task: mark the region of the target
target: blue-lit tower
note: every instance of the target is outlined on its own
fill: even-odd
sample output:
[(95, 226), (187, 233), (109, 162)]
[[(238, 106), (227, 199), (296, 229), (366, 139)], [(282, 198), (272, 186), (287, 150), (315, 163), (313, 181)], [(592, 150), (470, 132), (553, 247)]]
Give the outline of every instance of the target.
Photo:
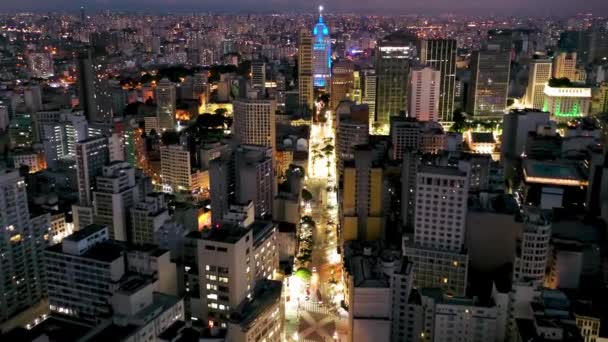
[(323, 6), (319, 6), (319, 19), (313, 30), (314, 39), (313, 52), (313, 78), (315, 87), (325, 87), (328, 85), (331, 74), (331, 42), (328, 28), (325, 24), (322, 16)]

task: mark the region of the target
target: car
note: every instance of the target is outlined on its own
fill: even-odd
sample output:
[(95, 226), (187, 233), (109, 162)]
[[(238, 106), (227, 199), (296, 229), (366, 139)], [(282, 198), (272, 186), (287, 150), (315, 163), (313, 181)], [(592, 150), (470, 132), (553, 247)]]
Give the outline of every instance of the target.
[(317, 268), (315, 267), (313, 267), (312, 270), (313, 273), (316, 273), (317, 272)]

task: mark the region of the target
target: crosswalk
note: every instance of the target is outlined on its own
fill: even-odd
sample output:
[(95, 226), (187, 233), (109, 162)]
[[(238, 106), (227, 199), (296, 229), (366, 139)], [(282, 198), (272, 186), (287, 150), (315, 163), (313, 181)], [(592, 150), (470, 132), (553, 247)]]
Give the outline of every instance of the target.
[(318, 313), (328, 315), (332, 315), (333, 317), (333, 314), (329, 308), (316, 302), (308, 301), (310, 302), (305, 302), (301, 304), (300, 309), (300, 310), (304, 310), (310, 312)]

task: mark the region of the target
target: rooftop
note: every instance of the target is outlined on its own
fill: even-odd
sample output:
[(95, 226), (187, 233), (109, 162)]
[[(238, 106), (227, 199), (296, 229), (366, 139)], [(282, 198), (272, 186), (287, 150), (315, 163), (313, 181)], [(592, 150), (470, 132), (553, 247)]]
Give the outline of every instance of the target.
[(280, 281), (262, 280), (256, 286), (251, 300), (245, 299), (239, 306), (236, 311), (232, 313), (230, 318), (232, 323), (238, 324), (244, 327), (250, 324), (254, 320), (260, 316), (263, 312), (276, 303), (281, 300), (282, 284)]
[(422, 165), (419, 169), (419, 173), (424, 173), (441, 175), (448, 176), (461, 177), (465, 177), (466, 173), (461, 171), (457, 168), (453, 167), (448, 167), (428, 165)]
[(206, 240), (219, 242), (233, 244), (241, 240), (244, 236), (248, 234), (249, 230), (238, 226), (234, 224), (230, 223), (224, 223), (218, 228), (214, 228), (203, 231), (199, 233), (201, 239)]
[(569, 162), (555, 161), (541, 161), (529, 159), (524, 159), (523, 164), (524, 178), (527, 183), (535, 183), (570, 186), (587, 186), (587, 177), (583, 173), (581, 169), (578, 165)]
[(477, 132), (471, 132), (470, 134), (472, 144), (473, 143), (496, 143), (493, 133)]
[[(109, 241), (99, 242), (81, 255), (74, 256), (77, 257), (91, 259), (103, 262), (112, 262), (117, 259), (122, 258), (123, 254), (125, 250), (125, 246), (116, 241), (107, 240)], [(62, 250), (62, 246), (60, 242), (59, 244), (54, 245), (47, 248), (48, 251), (60, 254), (64, 254)]]
[(107, 226), (103, 225), (95, 224), (91, 224), (80, 230), (76, 231), (75, 231), (70, 235), (64, 238), (64, 240), (72, 241), (77, 242), (85, 239), (92, 235), (93, 235), (102, 230), (107, 229)]

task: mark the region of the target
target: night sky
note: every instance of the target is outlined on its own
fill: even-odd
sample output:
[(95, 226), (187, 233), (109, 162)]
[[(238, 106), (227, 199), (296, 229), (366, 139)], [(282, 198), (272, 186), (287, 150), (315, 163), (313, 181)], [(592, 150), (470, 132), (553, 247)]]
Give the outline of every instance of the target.
[[(608, 15), (608, 0), (488, 0), (484, 1), (476, 0), (327, 0), (316, 2), (324, 4), (328, 12), (335, 11), (343, 12), (348, 11), (368, 11), (373, 10), (377, 13), (398, 11), (403, 14), (412, 13), (441, 13), (452, 12), (457, 13), (521, 15), (529, 14), (538, 15), (546, 14), (559, 15), (570, 15), (579, 12), (592, 12), (597, 15), (604, 14)], [(28, 11), (77, 10), (82, 4), (91, 11), (104, 9), (165, 12), (172, 11), (180, 12), (193, 11), (260, 12), (298, 10), (314, 11), (314, 3), (298, 0), (80, 0), (0, 0), (0, 11)]]

